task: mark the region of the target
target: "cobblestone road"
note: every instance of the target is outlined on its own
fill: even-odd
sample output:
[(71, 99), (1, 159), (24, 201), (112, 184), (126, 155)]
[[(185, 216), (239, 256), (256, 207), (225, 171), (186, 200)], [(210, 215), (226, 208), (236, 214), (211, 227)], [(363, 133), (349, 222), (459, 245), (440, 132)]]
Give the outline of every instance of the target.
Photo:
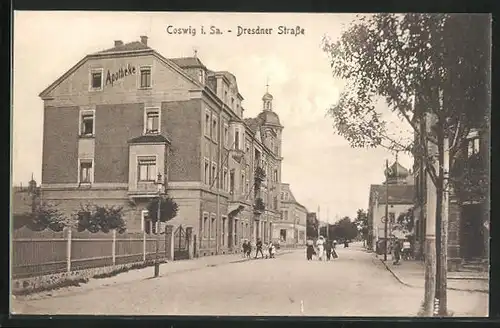
[[(423, 289), (406, 287), (400, 284), (373, 255), (363, 251), (358, 244), (352, 247), (338, 249), (339, 258), (332, 262), (306, 261), (304, 251), (298, 250), (274, 259), (255, 260), (211, 267), (205, 267), (192, 271), (163, 276), (157, 279), (144, 279), (79, 291), (38, 299), (17, 298), (13, 303), (13, 312), (20, 314), (51, 314), (162, 315), (274, 315), (337, 316), (416, 316), (423, 297)], [(458, 316), (487, 316), (488, 294), (449, 291), (449, 308)]]

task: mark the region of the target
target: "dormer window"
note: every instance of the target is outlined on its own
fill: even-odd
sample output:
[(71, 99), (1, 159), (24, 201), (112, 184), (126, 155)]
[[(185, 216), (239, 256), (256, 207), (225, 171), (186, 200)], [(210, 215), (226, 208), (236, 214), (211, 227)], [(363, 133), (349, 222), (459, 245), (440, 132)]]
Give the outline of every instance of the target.
[(156, 134), (160, 133), (160, 110), (157, 108), (149, 108), (145, 110), (145, 128), (144, 133), (147, 134)]
[(202, 69), (200, 69), (199, 74), (199, 82), (203, 84), (205, 83), (205, 71)]

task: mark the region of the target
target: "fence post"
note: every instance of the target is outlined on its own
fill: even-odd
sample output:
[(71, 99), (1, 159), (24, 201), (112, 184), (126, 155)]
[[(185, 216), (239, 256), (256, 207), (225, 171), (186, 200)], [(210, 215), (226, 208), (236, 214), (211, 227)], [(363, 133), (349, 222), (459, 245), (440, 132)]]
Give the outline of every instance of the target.
[(113, 267), (116, 263), (116, 229), (113, 229), (112, 232), (112, 261)]
[(146, 237), (146, 233), (147, 232), (143, 231), (143, 262), (147, 261), (146, 260), (146, 241), (147, 243)]
[(72, 232), (71, 228), (68, 228), (67, 231), (67, 241), (66, 248), (67, 266), (67, 272), (70, 272), (71, 270), (71, 246)]

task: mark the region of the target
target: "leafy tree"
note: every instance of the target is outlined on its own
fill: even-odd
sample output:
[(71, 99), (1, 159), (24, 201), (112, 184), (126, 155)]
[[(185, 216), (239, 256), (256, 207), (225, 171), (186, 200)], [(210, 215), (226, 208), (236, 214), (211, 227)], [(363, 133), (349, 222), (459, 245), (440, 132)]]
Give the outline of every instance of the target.
[(396, 227), (394, 228), (398, 228), (403, 231), (409, 232), (413, 231), (414, 227), (414, 208), (412, 207), (405, 212), (401, 213), (398, 217), (396, 221)]
[(48, 228), (49, 229), (57, 232), (61, 231), (66, 227), (71, 225), (71, 220), (60, 211), (55, 204), (44, 201), (37, 201), (32, 207), (32, 212), (17, 216), (14, 217), (14, 229), (18, 229), (25, 226), (34, 231), (42, 231)]
[[(353, 147), (385, 147), (392, 150), (408, 152), (422, 160), (437, 192), (436, 221), (441, 222), (443, 196), (448, 184), (444, 170), (445, 152), (449, 152), (450, 172), (454, 170), (461, 157), (468, 135), (472, 128), (488, 129), (491, 18), (487, 15), (433, 14), (379, 14), (359, 17), (342, 35), (338, 41), (332, 43), (328, 38), (324, 39), (323, 50), (330, 55), (333, 75), (346, 81), (347, 85), (337, 104), (329, 109), (337, 134), (345, 137)], [(410, 136), (390, 134), (394, 129), (375, 104), (380, 97), (385, 101), (388, 107), (412, 132)], [(440, 288), (437, 294), (440, 301), (440, 314), (446, 314), (446, 288)], [(449, 181), (458, 191), (465, 188), (459, 184), (465, 179), (452, 176)], [(426, 308), (431, 308), (430, 298), (426, 297)], [(441, 252), (441, 259), (445, 263), (446, 254)], [(441, 240), (436, 247), (446, 247)], [(423, 121), (431, 128), (428, 134)], [(488, 179), (470, 178), (480, 182)], [(438, 266), (442, 276), (444, 266)]]
[(310, 213), (307, 215), (306, 224), (306, 234), (308, 238), (314, 238), (318, 237), (318, 232), (319, 222), (315, 214), (316, 213)]
[(116, 206), (103, 206), (87, 204), (81, 206), (80, 210), (76, 213), (77, 231), (83, 231), (87, 230), (93, 233), (101, 231), (105, 233), (115, 229), (120, 233), (126, 232), (126, 223), (123, 217), (124, 213), (122, 207)]
[(354, 222), (356, 224), (357, 228), (360, 233), (363, 240), (364, 244), (368, 238), (369, 227), (368, 226), (368, 215), (366, 211), (362, 209), (358, 209), (357, 214), (357, 216)]
[(351, 240), (355, 238), (358, 234), (358, 230), (356, 224), (352, 222), (350, 218), (346, 216), (339, 221), (334, 224), (333, 223), (333, 228), (331, 238), (345, 240)]
[(160, 222), (165, 222), (169, 221), (177, 216), (178, 210), (178, 205), (173, 198), (168, 195), (165, 195), (159, 198), (155, 198), (150, 201), (147, 207), (149, 219), (155, 224), (158, 220), (158, 204), (160, 203)]

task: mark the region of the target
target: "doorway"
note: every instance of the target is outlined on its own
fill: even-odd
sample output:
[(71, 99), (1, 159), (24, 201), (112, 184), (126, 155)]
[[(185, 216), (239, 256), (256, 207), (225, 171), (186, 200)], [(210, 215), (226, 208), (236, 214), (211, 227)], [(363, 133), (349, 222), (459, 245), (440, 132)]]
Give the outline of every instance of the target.
[(465, 260), (469, 260), (481, 258), (484, 256), (484, 233), (482, 204), (468, 204), (462, 206), (461, 210), (460, 243), (460, 247), (461, 255)]

